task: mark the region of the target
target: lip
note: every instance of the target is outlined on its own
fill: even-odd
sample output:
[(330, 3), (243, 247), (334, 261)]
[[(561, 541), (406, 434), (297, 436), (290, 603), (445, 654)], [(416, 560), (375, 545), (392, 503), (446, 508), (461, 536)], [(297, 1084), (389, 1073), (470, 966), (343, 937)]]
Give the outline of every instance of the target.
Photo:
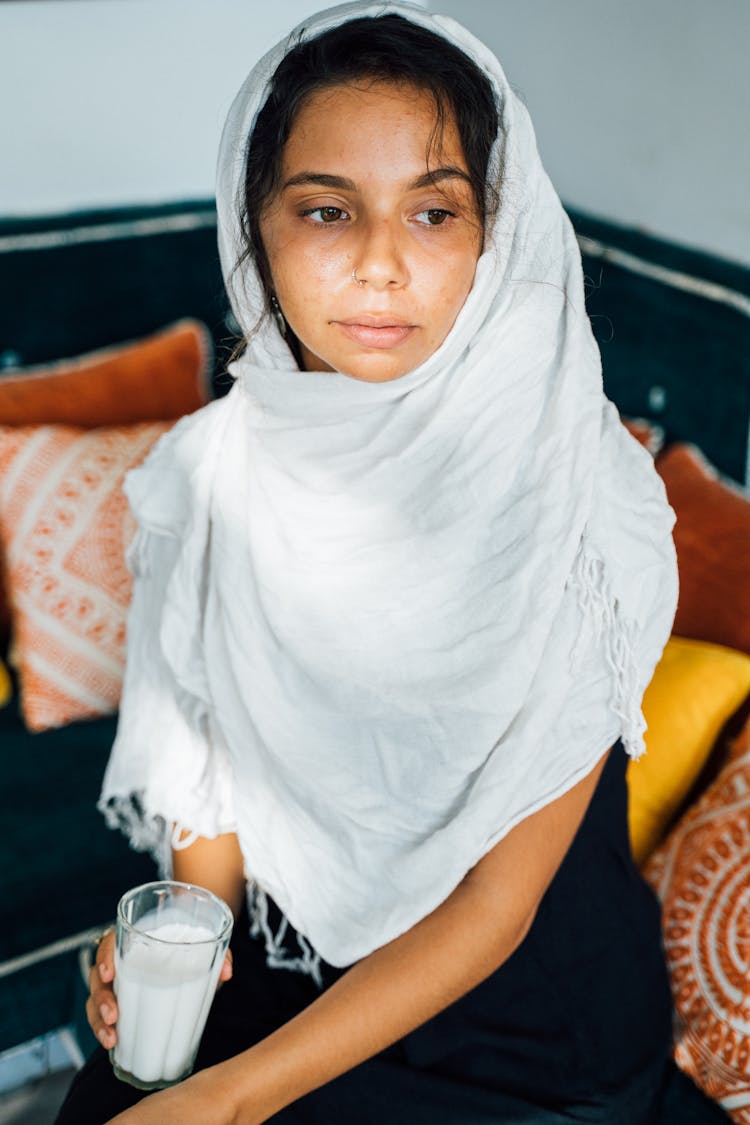
[(395, 347), (404, 342), (415, 330), (416, 326), (392, 314), (363, 314), (333, 322), (343, 334), (357, 343), (366, 347), (386, 349)]

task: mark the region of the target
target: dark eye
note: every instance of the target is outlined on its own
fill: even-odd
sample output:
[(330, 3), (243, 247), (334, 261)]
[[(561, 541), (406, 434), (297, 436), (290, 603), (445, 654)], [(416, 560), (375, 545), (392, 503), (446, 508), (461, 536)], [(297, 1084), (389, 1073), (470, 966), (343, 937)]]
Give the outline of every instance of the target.
[(315, 222), (329, 224), (337, 222), (348, 214), (342, 208), (330, 206), (324, 206), (307, 210), (302, 213), (306, 216), (310, 218)]
[(419, 213), (419, 216), (424, 216), (427, 218), (422, 221), (427, 225), (438, 226), (445, 222), (446, 219), (454, 214), (446, 209), (438, 208), (431, 208)]

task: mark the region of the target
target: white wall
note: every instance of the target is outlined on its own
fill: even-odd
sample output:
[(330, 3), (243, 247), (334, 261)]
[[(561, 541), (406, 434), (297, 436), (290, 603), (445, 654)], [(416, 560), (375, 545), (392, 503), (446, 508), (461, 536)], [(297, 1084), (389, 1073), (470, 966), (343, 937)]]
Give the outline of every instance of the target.
[(234, 96), (255, 60), (304, 17), (322, 6), (318, 0), (57, 0), (20, 0), (0, 3), (0, 214), (31, 214), (100, 205), (208, 197), (213, 195), (215, 162), (222, 125)]
[[(747, 107), (750, 102), (750, 3), (738, 0), (433, 0), (432, 7), (455, 15), (489, 42), (532, 111), (543, 159), (563, 199), (581, 209), (750, 263), (750, 146), (747, 141)], [(7, 0), (0, 7), (0, 214), (30, 214), (93, 206), (211, 196), (219, 134), (229, 103), (254, 59), (297, 21), (325, 0)]]
[(580, 209), (750, 263), (750, 4), (743, 0), (439, 0), (441, 7), (485, 40), (500, 58), (507, 75), (530, 109), (543, 161), (562, 198)]

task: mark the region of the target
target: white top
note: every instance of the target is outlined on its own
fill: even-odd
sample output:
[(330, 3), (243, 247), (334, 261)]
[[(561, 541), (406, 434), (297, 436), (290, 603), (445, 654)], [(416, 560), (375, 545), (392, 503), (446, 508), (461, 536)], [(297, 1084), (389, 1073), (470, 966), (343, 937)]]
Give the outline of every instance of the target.
[[(270, 321), (231, 369), (236, 381), (229, 395), (179, 422), (125, 485), (140, 529), (130, 557), (136, 577), (120, 724), (99, 804), (140, 843), (166, 858), (165, 824), (175, 822), (205, 836), (235, 829), (253, 886), (270, 893), (297, 930), (309, 972), (309, 946), (336, 967), (348, 965), (409, 929), (444, 900), (476, 862), (520, 821), (573, 787), (620, 735), (631, 756), (644, 752), (641, 699), (671, 630), (677, 599), (674, 517), (649, 453), (628, 433), (602, 389), (600, 362), (584, 307), (580, 256), (573, 231), (539, 160), (530, 121), (491, 53), (457, 25), (413, 6), (364, 3), (337, 9), (305, 22), (307, 36), (355, 15), (396, 11), (445, 35), (477, 60), (493, 82), (502, 122), (489, 167), (492, 179), (503, 166), (502, 204), (477, 267), (473, 288), (445, 342), (421, 367), (390, 383), (370, 384), (337, 373), (301, 372)], [(236, 213), (243, 147), (284, 44), (259, 63), (238, 94), (225, 126), (218, 167), (219, 242), (226, 279), (240, 245)], [(249, 268), (228, 290), (239, 324), (249, 331), (261, 303), (260, 282)]]

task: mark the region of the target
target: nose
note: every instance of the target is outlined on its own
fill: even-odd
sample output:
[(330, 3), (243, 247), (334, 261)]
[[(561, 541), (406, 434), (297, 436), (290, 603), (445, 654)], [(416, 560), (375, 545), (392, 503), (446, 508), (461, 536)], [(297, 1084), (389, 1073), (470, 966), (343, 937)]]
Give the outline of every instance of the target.
[(366, 282), (371, 289), (382, 290), (405, 287), (409, 281), (409, 272), (402, 243), (403, 234), (400, 223), (384, 218), (369, 223), (362, 233), (354, 265), (359, 282)]

